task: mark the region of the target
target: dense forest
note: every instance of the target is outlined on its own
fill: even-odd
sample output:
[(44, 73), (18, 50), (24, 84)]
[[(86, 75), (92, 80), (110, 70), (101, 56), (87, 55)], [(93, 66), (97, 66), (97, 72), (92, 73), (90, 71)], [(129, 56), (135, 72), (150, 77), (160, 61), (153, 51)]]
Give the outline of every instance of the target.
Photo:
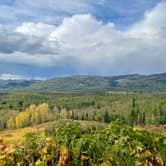
[(15, 92), (11, 93), (1, 93), (0, 102), (0, 129), (11, 128), (16, 128), (23, 127), (44, 122), (62, 119), (87, 120), (90, 120), (102, 122), (109, 123), (114, 120), (118, 119), (131, 126), (138, 125), (157, 125), (166, 123), (166, 93), (129, 93), (125, 92), (113, 93), (82, 94), (66, 94), (46, 93)]
[[(46, 166), (59, 165), (57, 166), (78, 165), (89, 166), (87, 165), (118, 166), (124, 165), (129, 166), (164, 166), (166, 163), (166, 139), (165, 135), (158, 131), (152, 131), (149, 127), (162, 127), (165, 131), (166, 115), (166, 93), (119, 92), (85, 93), (56, 93), (22, 92), (1, 92), (0, 97), (0, 165), (5, 166), (11, 166), (18, 165), (23, 166), (27, 165)], [(21, 141), (21, 144), (12, 139), (12, 130), (17, 134)], [(20, 130), (25, 131), (24, 137), (19, 136)], [(36, 132), (31, 131), (26, 127), (37, 128)], [(41, 132), (40, 125), (44, 126)]]

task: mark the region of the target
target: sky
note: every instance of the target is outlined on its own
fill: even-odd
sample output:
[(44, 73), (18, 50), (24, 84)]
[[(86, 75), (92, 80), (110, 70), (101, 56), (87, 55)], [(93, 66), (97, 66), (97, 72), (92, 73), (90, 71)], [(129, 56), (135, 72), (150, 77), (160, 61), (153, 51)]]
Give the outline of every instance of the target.
[(162, 73), (166, 72), (166, 0), (46, 0), (0, 0), (0, 79), (45, 79), (55, 77), (74, 75), (97, 75), (108, 76), (128, 74), (147, 74)]

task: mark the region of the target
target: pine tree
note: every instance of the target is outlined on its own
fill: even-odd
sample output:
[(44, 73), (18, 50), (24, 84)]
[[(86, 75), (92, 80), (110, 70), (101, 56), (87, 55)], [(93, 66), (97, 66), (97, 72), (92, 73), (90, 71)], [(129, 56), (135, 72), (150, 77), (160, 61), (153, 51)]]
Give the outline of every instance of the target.
[(138, 117), (138, 113), (136, 107), (136, 99), (134, 98), (132, 98), (132, 102), (130, 116), (130, 125), (132, 126), (136, 125)]
[(108, 111), (105, 111), (103, 116), (103, 120), (105, 123), (109, 123), (110, 121), (110, 117), (108, 113)]

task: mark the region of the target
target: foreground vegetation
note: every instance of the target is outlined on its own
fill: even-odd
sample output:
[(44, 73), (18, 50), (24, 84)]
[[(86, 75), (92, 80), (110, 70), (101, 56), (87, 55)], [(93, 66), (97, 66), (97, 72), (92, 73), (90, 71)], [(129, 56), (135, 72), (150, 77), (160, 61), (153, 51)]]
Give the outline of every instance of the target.
[(4, 166), (19, 165), (23, 165), (49, 166), (55, 165), (62, 166), (71, 165), (75, 166), (82, 165), (84, 166), (89, 165), (103, 165), (124, 166), (122, 165), (130, 166), (134, 165), (139, 166), (146, 166), (150, 165), (159, 166), (163, 166), (166, 161), (166, 137), (162, 136), (158, 134), (142, 130), (143, 129), (128, 127), (123, 123), (119, 121), (115, 121), (107, 125), (103, 125), (99, 123), (84, 125), (84, 122), (76, 123), (78, 122), (66, 121), (65, 120), (60, 123), (52, 123), (47, 126), (43, 132), (33, 132), (25, 134), (24, 139), (22, 144), (18, 146), (5, 143), (2, 139), (0, 142), (0, 165)]

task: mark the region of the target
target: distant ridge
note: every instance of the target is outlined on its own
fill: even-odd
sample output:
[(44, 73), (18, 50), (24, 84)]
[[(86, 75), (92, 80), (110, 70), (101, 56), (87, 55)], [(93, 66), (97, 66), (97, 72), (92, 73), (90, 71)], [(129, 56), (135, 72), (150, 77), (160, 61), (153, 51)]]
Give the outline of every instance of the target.
[(53, 78), (46, 80), (0, 80), (0, 91), (17, 91), (21, 90), (26, 91), (32, 91), (55, 92), (92, 92), (113, 91), (136, 91), (157, 92), (166, 92), (166, 73), (161, 73), (163, 74), (143, 75), (136, 74), (130, 75), (122, 75), (109, 77), (105, 76), (95, 76), (85, 75), (71, 76), (65, 77)]

